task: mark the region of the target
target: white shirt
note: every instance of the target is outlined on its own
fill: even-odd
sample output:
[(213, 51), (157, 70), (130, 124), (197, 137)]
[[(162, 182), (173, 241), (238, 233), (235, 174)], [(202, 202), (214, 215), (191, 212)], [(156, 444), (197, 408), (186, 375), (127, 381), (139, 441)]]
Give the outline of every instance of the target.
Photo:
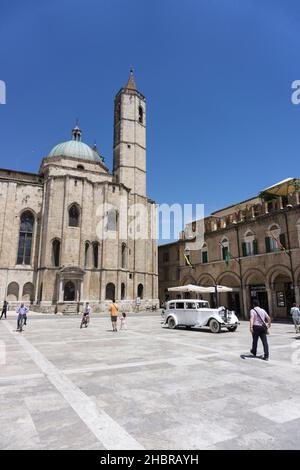
[(299, 318), (300, 312), (300, 311), (298, 307), (292, 307), (290, 311), (290, 312), (292, 316), (297, 318), (298, 316)]
[(84, 310), (84, 314), (86, 315), (90, 315), (91, 311), (91, 307), (89, 305), (85, 307)]
[(265, 322), (266, 324), (270, 319), (270, 318), (266, 311), (263, 309), (259, 307), (255, 307), (255, 309), (253, 309), (250, 311), (250, 315), (254, 320), (253, 325), (260, 326), (265, 326)]

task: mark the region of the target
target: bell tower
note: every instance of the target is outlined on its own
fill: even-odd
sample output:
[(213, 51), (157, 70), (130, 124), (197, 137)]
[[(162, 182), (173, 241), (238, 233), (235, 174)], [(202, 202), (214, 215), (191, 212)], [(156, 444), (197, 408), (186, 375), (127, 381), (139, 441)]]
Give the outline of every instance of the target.
[(134, 194), (146, 196), (146, 101), (144, 96), (137, 90), (132, 68), (127, 84), (116, 94), (114, 105), (114, 119), (113, 172), (115, 181), (123, 184), (132, 190)]

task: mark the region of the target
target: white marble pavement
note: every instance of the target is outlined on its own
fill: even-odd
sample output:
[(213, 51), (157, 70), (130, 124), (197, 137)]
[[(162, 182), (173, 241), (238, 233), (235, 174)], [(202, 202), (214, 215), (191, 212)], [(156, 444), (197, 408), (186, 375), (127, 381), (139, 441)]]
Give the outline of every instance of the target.
[(90, 328), (79, 330), (79, 316), (71, 317), (33, 315), (23, 333), (15, 332), (15, 314), (9, 313), (8, 320), (0, 320), (0, 449), (271, 449), (300, 449), (300, 336), (296, 337), (292, 324), (274, 324), (270, 338), (270, 361), (267, 363), (259, 359), (241, 359), (240, 354), (249, 354), (250, 340), (247, 323), (242, 323), (237, 332), (214, 335), (207, 331), (171, 330), (161, 327), (159, 315), (129, 315), (127, 331), (111, 332), (109, 318), (101, 315), (92, 316)]

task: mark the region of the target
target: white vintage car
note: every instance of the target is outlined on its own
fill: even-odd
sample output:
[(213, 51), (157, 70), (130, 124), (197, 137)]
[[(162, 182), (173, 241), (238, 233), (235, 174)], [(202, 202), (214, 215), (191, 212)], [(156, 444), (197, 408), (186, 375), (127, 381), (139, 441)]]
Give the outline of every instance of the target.
[(162, 313), (162, 323), (172, 329), (181, 326), (185, 326), (186, 328), (197, 327), (209, 327), (212, 333), (219, 333), (223, 327), (230, 331), (235, 331), (239, 323), (238, 319), (234, 312), (230, 311), (223, 307), (212, 309), (207, 301), (202, 300), (184, 299), (176, 299), (176, 300), (167, 301), (166, 308)]

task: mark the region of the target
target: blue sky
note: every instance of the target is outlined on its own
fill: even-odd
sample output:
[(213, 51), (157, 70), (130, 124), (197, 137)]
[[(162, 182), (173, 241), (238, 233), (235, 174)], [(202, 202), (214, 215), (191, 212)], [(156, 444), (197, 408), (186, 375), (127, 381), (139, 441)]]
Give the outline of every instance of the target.
[(110, 168), (112, 160), (113, 110), (114, 95), (127, 82), (130, 66), (134, 66), (137, 86), (147, 99), (148, 113), (148, 195), (159, 203), (205, 203), (206, 213), (250, 197), (265, 187), (290, 176), (299, 176), (300, 107), (291, 104), (291, 82), (300, 78), (300, 3), (295, 0), (188, 0), (182, 2), (171, 0), (94, 0), (10, 1), (2, 0), (0, 10), (0, 78), (7, 84), (7, 105), (0, 105), (0, 167), (36, 172), (42, 159), (55, 144), (68, 139), (77, 116), (83, 132), (83, 140), (92, 145), (95, 139)]

